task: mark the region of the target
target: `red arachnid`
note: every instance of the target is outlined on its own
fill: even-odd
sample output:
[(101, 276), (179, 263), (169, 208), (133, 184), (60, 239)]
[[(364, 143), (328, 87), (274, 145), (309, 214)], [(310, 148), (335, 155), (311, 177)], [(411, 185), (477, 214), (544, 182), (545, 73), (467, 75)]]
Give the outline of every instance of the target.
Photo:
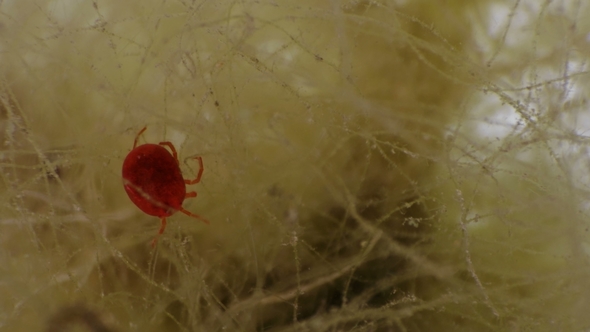
[[(166, 218), (179, 211), (189, 216), (199, 219), (208, 224), (207, 220), (200, 216), (186, 210), (181, 206), (185, 198), (198, 196), (195, 191), (187, 192), (186, 185), (199, 183), (204, 170), (202, 157), (193, 157), (199, 162), (199, 170), (197, 176), (194, 180), (184, 180), (180, 168), (176, 150), (172, 143), (167, 141), (156, 144), (146, 144), (137, 146), (138, 140), (147, 127), (143, 127), (136, 135), (133, 148), (125, 158), (122, 168), (122, 174), (125, 190), (132, 202), (140, 209), (147, 214), (161, 218), (161, 226), (159, 232), (152, 242), (153, 247), (156, 243), (158, 238), (164, 231), (166, 227)], [(168, 147), (172, 151), (170, 153), (164, 146)]]

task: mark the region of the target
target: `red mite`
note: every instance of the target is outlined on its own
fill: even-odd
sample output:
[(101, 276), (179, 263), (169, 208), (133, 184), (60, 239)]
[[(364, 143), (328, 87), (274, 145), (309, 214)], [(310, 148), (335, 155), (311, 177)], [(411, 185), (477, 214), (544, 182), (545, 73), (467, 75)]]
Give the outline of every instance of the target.
[[(145, 144), (137, 147), (138, 139), (147, 127), (143, 127), (135, 137), (133, 148), (126, 157), (123, 163), (122, 174), (125, 190), (132, 202), (140, 209), (147, 214), (161, 218), (161, 226), (159, 232), (152, 242), (152, 248), (156, 243), (158, 238), (164, 231), (166, 227), (166, 218), (178, 211), (209, 224), (208, 220), (198, 215), (185, 210), (182, 206), (184, 199), (197, 196), (196, 191), (186, 192), (186, 184), (195, 184), (200, 182), (204, 169), (201, 157), (194, 157), (199, 163), (199, 171), (197, 177), (193, 180), (184, 180), (180, 168), (176, 150), (172, 143), (167, 141), (156, 144)], [(164, 146), (168, 147), (172, 152), (171, 154)]]

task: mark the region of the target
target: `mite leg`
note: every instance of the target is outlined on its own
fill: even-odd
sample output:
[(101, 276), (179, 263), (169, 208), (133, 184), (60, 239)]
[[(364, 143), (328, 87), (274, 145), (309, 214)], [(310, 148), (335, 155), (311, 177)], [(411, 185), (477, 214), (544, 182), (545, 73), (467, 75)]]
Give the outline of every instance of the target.
[(153, 239), (151, 244), (152, 248), (155, 247), (156, 244), (161, 234), (163, 234), (163, 233), (165, 229), (167, 224), (165, 216), (164, 218), (161, 218), (161, 226), (158, 233), (154, 239)]
[(179, 211), (191, 217), (198, 219), (207, 224), (209, 224), (209, 221), (201, 216), (188, 211), (183, 208), (182, 207)]
[(197, 193), (194, 191), (190, 192), (187, 192), (185, 195), (185, 199), (188, 198), (190, 198), (197, 197)]
[(177, 163), (178, 165), (179, 163), (177, 155), (177, 152), (175, 148), (171, 142), (167, 141), (163, 142), (160, 142), (159, 145), (168, 146), (172, 152), (172, 154)]
[(204, 169), (202, 158), (203, 157), (198, 156), (198, 157), (193, 158), (199, 161), (199, 170), (196, 179), (192, 180), (186, 180), (185, 178), (185, 184), (195, 184), (200, 182)]
[(141, 135), (147, 128), (147, 126), (144, 127), (144, 128), (139, 131), (135, 138), (133, 147), (134, 149), (137, 145), (138, 140)]

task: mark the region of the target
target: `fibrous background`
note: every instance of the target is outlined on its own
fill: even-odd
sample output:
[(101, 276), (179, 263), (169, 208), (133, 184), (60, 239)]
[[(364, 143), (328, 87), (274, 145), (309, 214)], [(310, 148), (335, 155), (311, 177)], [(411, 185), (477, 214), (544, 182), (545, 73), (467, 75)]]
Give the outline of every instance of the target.
[[(590, 329), (587, 300), (590, 296), (590, 202), (589, 109), (590, 3), (580, 0), (396, 0), (199, 1), (177, 0), (118, 1), (114, 0), (0, 1), (0, 330), (7, 331), (310, 331), (584, 331)], [(161, 225), (159, 219), (142, 213), (124, 193), (121, 166), (141, 128), (148, 127), (138, 144), (171, 141), (177, 148), (183, 177), (193, 179), (199, 169), (194, 157), (202, 156), (205, 169), (201, 183), (186, 188), (199, 196), (185, 200), (183, 207), (211, 221), (209, 225), (179, 212), (168, 218), (168, 227), (154, 249), (149, 245)]]

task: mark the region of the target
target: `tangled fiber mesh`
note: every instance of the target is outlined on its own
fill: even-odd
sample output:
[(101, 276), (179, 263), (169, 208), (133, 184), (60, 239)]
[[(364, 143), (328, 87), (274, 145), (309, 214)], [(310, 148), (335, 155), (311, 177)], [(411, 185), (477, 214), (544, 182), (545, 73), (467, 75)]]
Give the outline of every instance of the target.
[[(589, 176), (588, 117), (590, 5), (583, 0), (539, 1), (534, 0), (360, 1), (309, 0), (297, 1), (113, 1), (38, 0), (34, 1), (0, 1), (0, 131), (1, 135), (0, 235), (0, 328), (7, 331), (222, 331), (582, 331), (590, 329), (588, 245)], [(176, 145), (184, 178), (195, 178), (194, 156), (202, 156), (205, 168), (196, 199), (186, 199), (183, 207), (212, 221), (209, 226), (179, 213), (168, 218), (168, 227), (154, 249), (149, 244), (159, 226), (159, 219), (144, 214), (128, 200), (122, 185), (121, 166), (137, 132), (146, 125), (148, 129), (138, 143), (169, 141)]]

